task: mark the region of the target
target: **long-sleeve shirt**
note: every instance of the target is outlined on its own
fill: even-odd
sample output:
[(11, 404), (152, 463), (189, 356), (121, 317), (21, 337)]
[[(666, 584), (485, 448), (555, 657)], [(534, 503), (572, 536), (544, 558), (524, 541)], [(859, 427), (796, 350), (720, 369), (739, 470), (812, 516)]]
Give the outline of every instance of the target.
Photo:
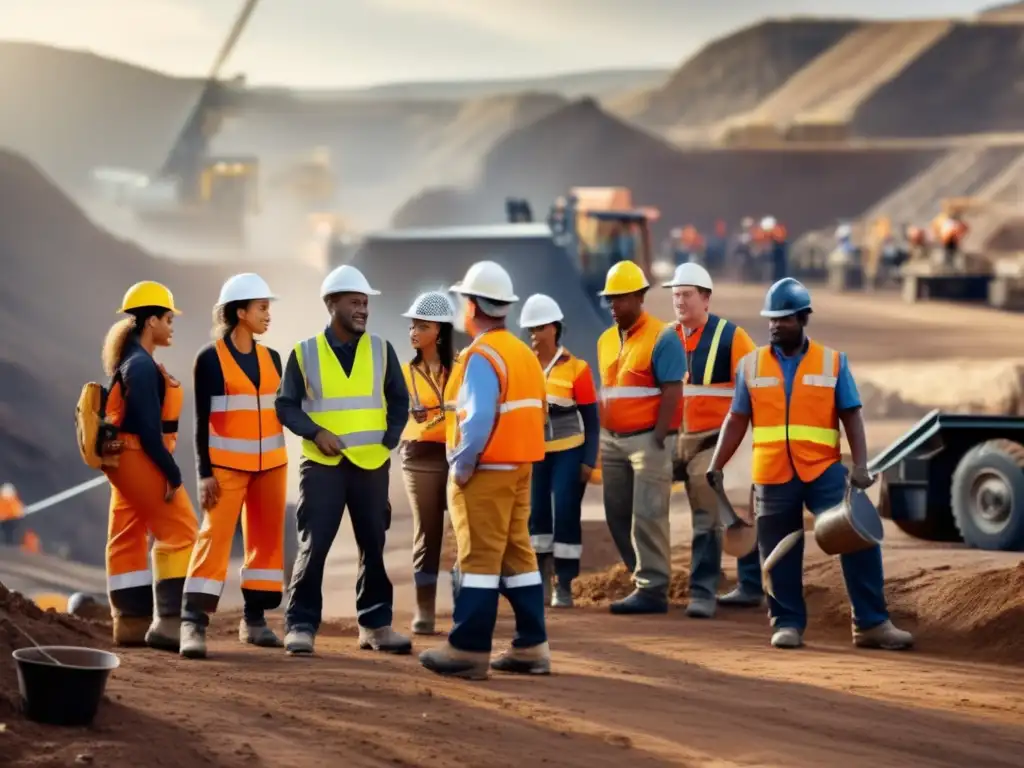
[[(193, 379), (195, 398), (195, 454), (198, 477), (209, 478), (213, 475), (209, 451), (209, 426), (211, 410), (211, 398), (224, 395), (226, 386), (215, 343), (211, 343), (200, 350), (194, 362)], [(258, 391), (260, 384), (260, 370), (258, 354), (255, 347), (247, 354), (240, 353), (232, 342), (230, 336), (225, 336), (224, 341), (233, 358)], [(280, 377), (282, 373), (282, 365), (279, 353), (272, 349), (266, 348)]]
[(472, 355), (467, 363), (463, 380), (457, 399), (457, 408), (466, 414), (460, 423), (460, 442), (448, 458), (454, 477), (462, 479), (472, 474), (492, 432), (496, 421), (500, 387), (498, 376), (488, 360), (481, 355)]
[[(321, 428), (302, 410), (302, 403), (306, 395), (306, 383), (293, 348), (286, 362), (281, 384), (275, 403), (275, 408), (281, 424), (290, 431), (304, 439), (313, 440)], [(383, 390), (387, 410), (385, 435), (381, 443), (391, 451), (397, 446), (408, 419), (409, 407), (409, 396), (400, 362), (390, 342), (386, 342), (387, 359)], [(348, 342), (341, 342), (328, 326), (325, 332), (329, 346), (335, 354), (346, 375), (350, 375), (354, 364), (358, 338)]]
[(162, 414), (163, 400), (166, 384), (163, 374), (152, 356), (136, 342), (128, 342), (132, 345), (127, 348), (118, 369), (124, 401), (124, 414), (119, 429), (126, 433), (137, 435), (143, 451), (156, 465), (171, 486), (176, 487), (182, 484), (181, 473), (171, 453), (163, 441)]

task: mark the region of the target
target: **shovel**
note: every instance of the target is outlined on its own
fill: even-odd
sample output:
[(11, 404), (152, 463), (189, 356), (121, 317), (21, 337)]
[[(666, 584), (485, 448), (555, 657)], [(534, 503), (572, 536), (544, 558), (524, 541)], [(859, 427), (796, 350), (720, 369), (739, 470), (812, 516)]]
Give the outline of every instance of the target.
[(706, 478), (709, 485), (715, 493), (717, 500), (717, 514), (724, 527), (723, 540), (723, 552), (732, 557), (741, 558), (751, 553), (756, 547), (756, 527), (738, 515), (727, 496), (724, 487), (724, 476), (720, 470), (706, 473)]

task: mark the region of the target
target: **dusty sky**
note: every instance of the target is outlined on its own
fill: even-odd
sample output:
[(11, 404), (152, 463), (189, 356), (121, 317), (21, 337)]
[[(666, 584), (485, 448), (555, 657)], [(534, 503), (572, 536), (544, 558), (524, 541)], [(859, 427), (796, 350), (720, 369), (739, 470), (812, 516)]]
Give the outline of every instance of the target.
[[(886, 17), (967, 16), (996, 0), (737, 0), (262, 0), (224, 73), (245, 72), (252, 83), (315, 87), (342, 87), (397, 81), (507, 77), (618, 67), (674, 66), (707, 40), (767, 16), (809, 14), (827, 4), (832, 14)], [(241, 4), (240, 0), (0, 0), (0, 37), (36, 41), (83, 49), (178, 74), (203, 74), (208, 67)]]

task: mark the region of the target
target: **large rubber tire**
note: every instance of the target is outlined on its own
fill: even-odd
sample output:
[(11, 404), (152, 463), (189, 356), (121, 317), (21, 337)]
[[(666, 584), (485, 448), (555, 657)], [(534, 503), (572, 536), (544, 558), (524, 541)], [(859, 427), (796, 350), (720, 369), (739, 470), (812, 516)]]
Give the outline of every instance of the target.
[(892, 521), (900, 531), (913, 538), (935, 542), (955, 542), (961, 540), (961, 534), (948, 516), (941, 517), (933, 516), (923, 521), (892, 520), (892, 513), (887, 481), (884, 477), (880, 482), (880, 489), (879, 502), (877, 508), (881, 517)]
[(959, 463), (953, 475), (951, 490), (952, 509), (955, 522), (965, 543), (979, 549), (995, 551), (1024, 551), (1024, 445), (1007, 439), (998, 439), (979, 444), (966, 453)]

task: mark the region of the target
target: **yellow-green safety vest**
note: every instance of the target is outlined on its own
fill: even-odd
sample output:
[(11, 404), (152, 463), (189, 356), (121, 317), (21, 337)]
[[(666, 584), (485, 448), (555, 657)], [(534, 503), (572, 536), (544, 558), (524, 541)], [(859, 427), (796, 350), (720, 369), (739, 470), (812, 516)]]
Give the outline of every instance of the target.
[[(383, 391), (387, 357), (386, 342), (380, 337), (365, 333), (359, 339), (350, 376), (346, 374), (323, 332), (296, 345), (296, 357), (306, 383), (306, 396), (301, 406), (315, 424), (337, 435), (342, 441), (344, 458), (361, 468), (369, 470), (379, 468), (388, 460), (390, 452), (382, 443), (387, 424), (387, 411)], [(329, 457), (321, 452), (314, 441), (304, 439), (302, 443), (303, 456), (326, 466), (340, 464), (341, 456)]]

